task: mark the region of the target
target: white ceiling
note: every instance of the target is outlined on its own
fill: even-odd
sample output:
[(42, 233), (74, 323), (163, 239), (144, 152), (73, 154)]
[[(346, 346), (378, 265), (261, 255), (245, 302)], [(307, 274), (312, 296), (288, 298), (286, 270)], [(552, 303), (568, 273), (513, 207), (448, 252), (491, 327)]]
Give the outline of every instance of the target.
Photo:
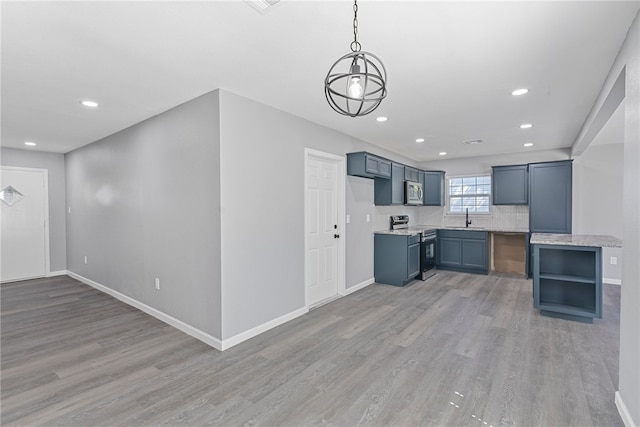
[[(502, 2), (360, 1), (358, 17), (361, 46), (381, 58), (388, 71), (388, 98), (369, 116), (353, 118), (338, 115), (327, 105), (323, 90), (324, 77), (333, 62), (348, 51), (352, 36), (352, 3), (348, 1), (306, 1), (284, 0), (262, 16), (242, 1), (176, 2), (2, 2), (2, 146), (24, 148), (24, 140), (37, 141), (39, 151), (66, 152), (94, 141), (219, 87), (283, 110), (420, 161), (438, 158), (439, 151), (447, 151), (452, 158), (523, 151), (523, 142), (534, 142), (533, 150), (571, 146), (600, 89), (640, 5), (640, 1)], [(101, 108), (89, 111), (78, 103), (85, 98), (99, 101)], [(530, 88), (530, 94), (513, 98), (511, 90), (522, 87)], [(461, 140), (484, 138), (485, 144), (467, 147)], [(377, 115), (389, 116), (388, 123), (375, 122)], [(533, 129), (520, 130), (520, 123), (534, 123)], [(420, 136), (427, 140), (420, 145), (414, 141)]]

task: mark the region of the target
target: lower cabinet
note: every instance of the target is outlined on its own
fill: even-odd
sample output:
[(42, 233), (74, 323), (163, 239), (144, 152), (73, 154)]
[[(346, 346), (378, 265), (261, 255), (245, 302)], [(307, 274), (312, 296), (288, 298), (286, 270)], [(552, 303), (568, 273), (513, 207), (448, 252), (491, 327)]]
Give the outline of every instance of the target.
[(439, 269), (448, 270), (488, 274), (488, 232), (484, 231), (448, 230), (439, 230), (438, 237), (437, 265)]
[(374, 237), (374, 269), (375, 281), (379, 283), (397, 286), (403, 286), (416, 278), (420, 272), (420, 235), (415, 235), (411, 236), (405, 235), (377, 234)]
[(593, 323), (593, 318), (602, 318), (602, 292), (601, 247), (591, 247), (533, 244), (533, 264), (534, 307), (540, 310), (542, 315), (557, 317), (589, 323)]

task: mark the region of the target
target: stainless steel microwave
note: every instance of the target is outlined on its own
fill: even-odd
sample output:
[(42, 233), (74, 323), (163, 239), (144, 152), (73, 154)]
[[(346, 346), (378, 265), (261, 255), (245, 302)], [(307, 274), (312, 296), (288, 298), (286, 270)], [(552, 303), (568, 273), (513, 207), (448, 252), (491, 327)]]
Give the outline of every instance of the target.
[(423, 205), (423, 199), (424, 195), (423, 191), (423, 187), (421, 183), (410, 181), (405, 181), (405, 205)]

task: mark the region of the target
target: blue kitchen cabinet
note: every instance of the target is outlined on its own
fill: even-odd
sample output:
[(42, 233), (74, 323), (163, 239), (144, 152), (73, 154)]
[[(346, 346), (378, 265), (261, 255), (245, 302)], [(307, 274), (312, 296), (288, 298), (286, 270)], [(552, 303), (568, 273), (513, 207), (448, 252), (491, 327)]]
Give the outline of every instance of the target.
[(391, 162), (391, 174), (390, 179), (384, 179), (378, 177), (374, 178), (374, 201), (375, 205), (404, 205), (404, 193), (405, 167), (404, 165)]
[(420, 234), (411, 236), (405, 235), (381, 234), (375, 234), (374, 239), (374, 271), (375, 281), (379, 283), (397, 286), (403, 286), (416, 278), (420, 272)]
[(494, 166), (492, 172), (492, 203), (495, 205), (524, 205), (528, 204), (528, 190), (529, 184), (528, 169), (528, 165)]
[(419, 181), (420, 171), (417, 169), (412, 167), (406, 166), (404, 168), (405, 174), (404, 178), (406, 181), (421, 182)]
[(347, 174), (349, 175), (367, 178), (391, 178), (391, 161), (371, 154), (366, 152), (347, 153)]
[(437, 266), (439, 269), (475, 273), (488, 274), (488, 232), (484, 231), (460, 230), (438, 230), (438, 237)]
[(531, 233), (547, 233), (570, 234), (572, 229), (572, 160), (562, 161), (529, 164), (529, 227)]
[(594, 318), (602, 318), (602, 296), (601, 247), (596, 247), (533, 244), (533, 264), (534, 308), (541, 310), (542, 315), (592, 323)]
[(423, 171), (423, 189), (424, 193), (423, 206), (444, 206), (444, 191), (445, 171)]

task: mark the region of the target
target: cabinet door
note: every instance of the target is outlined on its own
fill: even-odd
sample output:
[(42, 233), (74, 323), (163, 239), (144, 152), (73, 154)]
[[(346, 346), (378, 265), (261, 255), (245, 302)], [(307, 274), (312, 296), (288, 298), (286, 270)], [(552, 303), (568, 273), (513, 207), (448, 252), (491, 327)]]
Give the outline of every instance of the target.
[(516, 165), (514, 166), (505, 166), (493, 167), (492, 182), (492, 199), (494, 205), (526, 205), (528, 202), (528, 165)]
[(420, 244), (418, 243), (414, 244), (408, 246), (408, 264), (407, 262), (408, 269), (407, 280), (416, 277), (420, 272)]
[(390, 177), (391, 171), (391, 162), (377, 157), (366, 154), (365, 157), (366, 172), (370, 174), (382, 177)]
[(572, 161), (562, 161), (560, 162), (539, 163), (529, 164), (529, 200), (530, 208), (529, 216), (531, 233), (571, 233), (572, 199)]
[(391, 204), (398, 205), (404, 204), (404, 171), (405, 167), (401, 164), (392, 163), (391, 167), (392, 171), (391, 176)]
[(418, 182), (419, 176), (419, 170), (411, 167), (405, 166), (404, 171), (405, 169), (405, 173), (404, 180)]
[(487, 270), (487, 261), (486, 240), (462, 240), (462, 266), (466, 268), (473, 268)]
[(424, 198), (423, 205), (428, 206), (444, 206), (444, 172), (440, 171), (424, 171), (424, 182), (423, 186), (424, 194)]
[(462, 263), (462, 240), (455, 238), (441, 238), (438, 240), (439, 244), (439, 251), (438, 256), (440, 261), (439, 264), (446, 266), (454, 266), (459, 267)]

